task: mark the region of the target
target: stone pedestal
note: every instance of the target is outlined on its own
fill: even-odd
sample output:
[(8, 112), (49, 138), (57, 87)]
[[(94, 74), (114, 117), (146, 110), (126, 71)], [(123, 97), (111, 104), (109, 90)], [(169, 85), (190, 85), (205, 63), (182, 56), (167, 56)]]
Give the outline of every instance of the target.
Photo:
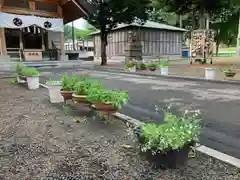
[(126, 52), (124, 52), (125, 58), (125, 62), (127, 62), (127, 61), (135, 59), (135, 60), (140, 61), (142, 60), (142, 48), (141, 44), (139, 40), (137, 40), (136, 33), (132, 32), (131, 30), (129, 33), (128, 31), (128, 43), (125, 47), (124, 51)]
[(142, 46), (139, 44), (127, 44), (127, 46), (125, 48), (125, 61), (128, 61), (134, 59), (138, 61), (141, 61), (142, 59)]
[(60, 60), (63, 61), (68, 61), (69, 59), (68, 60), (68, 55), (60, 55)]

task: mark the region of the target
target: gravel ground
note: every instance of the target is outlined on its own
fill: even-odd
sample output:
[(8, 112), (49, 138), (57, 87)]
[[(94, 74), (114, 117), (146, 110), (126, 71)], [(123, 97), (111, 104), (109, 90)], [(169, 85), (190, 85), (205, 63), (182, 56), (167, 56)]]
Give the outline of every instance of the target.
[[(111, 118), (107, 121), (101, 121), (95, 116), (93, 112), (87, 112), (86, 108), (67, 105), (51, 105), (48, 101), (47, 93), (46, 89), (41, 89), (34, 91), (29, 91), (24, 87), (20, 85), (9, 84), (7, 80), (1, 79), (0, 98), (0, 180), (86, 180), (173, 180), (235, 180), (240, 179), (239, 170), (224, 163), (201, 154), (197, 154), (196, 158), (189, 160), (189, 165), (183, 170), (158, 170), (152, 169), (150, 164), (139, 156), (136, 144), (130, 129), (121, 121), (117, 119)], [(125, 146), (130, 144), (131, 147)]]

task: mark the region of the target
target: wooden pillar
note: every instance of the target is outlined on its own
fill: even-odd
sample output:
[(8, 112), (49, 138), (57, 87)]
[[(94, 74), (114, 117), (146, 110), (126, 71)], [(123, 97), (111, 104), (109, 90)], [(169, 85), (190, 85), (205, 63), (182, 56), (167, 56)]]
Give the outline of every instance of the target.
[(72, 36), (73, 48), (74, 52), (76, 50), (75, 45), (75, 37), (74, 26), (74, 22), (72, 20)]
[(0, 28), (0, 39), (1, 45), (0, 43), (1, 49), (1, 55), (7, 55), (6, 41), (5, 38), (5, 32), (4, 28)]
[(40, 28), (41, 38), (42, 46), (42, 50), (45, 51), (45, 47), (44, 38), (45, 40), (44, 35), (44, 29), (42, 28)]
[[(1, 55), (7, 55), (6, 41), (5, 38), (5, 29), (4, 28), (0, 28), (0, 47)], [(3, 0), (0, 0), (0, 11), (1, 11), (3, 3)]]
[[(61, 32), (60, 35), (60, 41), (61, 55), (61, 60), (64, 60), (65, 58), (65, 54), (66, 56), (65, 51), (65, 44), (64, 46), (65, 41), (64, 36), (64, 32)], [(60, 5), (58, 5), (57, 10), (61, 17), (63, 17), (62, 8)]]
[(61, 51), (61, 55), (65, 55), (64, 40), (65, 42), (64, 37), (64, 32), (61, 32), (60, 35), (60, 41)]
[(20, 29), (19, 40), (20, 43), (19, 46), (22, 51), (24, 49), (23, 42), (23, 31), (22, 30), (24, 29)]

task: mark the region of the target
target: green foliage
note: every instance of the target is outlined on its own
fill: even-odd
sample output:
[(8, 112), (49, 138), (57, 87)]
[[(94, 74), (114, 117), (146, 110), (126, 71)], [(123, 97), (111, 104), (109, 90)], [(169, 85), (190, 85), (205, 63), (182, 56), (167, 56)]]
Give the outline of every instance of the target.
[(114, 108), (119, 109), (123, 106), (122, 105), (128, 101), (128, 92), (126, 91), (110, 91), (102, 89), (95, 87), (96, 88), (91, 88), (87, 96), (87, 99), (90, 101), (94, 101), (106, 103), (111, 103)]
[(77, 83), (79, 80), (77, 76), (76, 75), (70, 76), (69, 76), (66, 74), (62, 76), (61, 80), (62, 90), (67, 91), (74, 91), (75, 89), (75, 87)]
[(9, 84), (16, 84), (17, 82), (17, 80), (15, 79), (9, 79), (8, 83), (9, 81)]
[(92, 88), (98, 89), (99, 90), (103, 89), (102, 84), (98, 81), (94, 79), (89, 79), (85, 77), (79, 81), (76, 85), (75, 90), (77, 95), (87, 95), (88, 93), (91, 89)]
[(52, 80), (51, 78), (45, 82), (47, 83), (45, 84), (50, 85), (61, 85), (61, 81)]
[(185, 145), (198, 141), (201, 129), (200, 120), (195, 117), (197, 116), (184, 116), (180, 117), (172, 114), (168, 112), (165, 112), (164, 123), (159, 125), (153, 124), (148, 124), (148, 123), (142, 126), (140, 136), (143, 140), (142, 142), (141, 140), (141, 150), (144, 152), (148, 151), (152, 151), (153, 154), (158, 152), (165, 153), (172, 150), (179, 150)]
[[(96, 28), (92, 27), (94, 26), (88, 25), (87, 29), (80, 29), (74, 28), (75, 39), (76, 38), (78, 40), (90, 40), (92, 38), (89, 34), (92, 32), (96, 31)], [(72, 40), (72, 26), (68, 25), (65, 25), (64, 28), (64, 35), (66, 40)]]
[(19, 75), (21, 75), (23, 69), (26, 68), (25, 65), (21, 64), (22, 63), (17, 63), (15, 66), (15, 72)]
[(140, 63), (139, 66), (140, 71), (141, 70), (145, 70), (147, 67), (147, 65), (143, 63)]
[(169, 65), (167, 60), (164, 60), (160, 61), (160, 65), (159, 63), (160, 67), (168, 67)]
[(148, 63), (148, 68), (154, 69), (155, 68), (156, 69), (157, 68), (157, 64), (153, 62), (149, 64)]
[(137, 66), (137, 62), (133, 61), (130, 61), (128, 62), (124, 65), (128, 68), (131, 68), (135, 66)]
[(221, 70), (225, 73), (234, 73), (235, 72), (232, 67), (228, 67), (230, 68), (224, 68)]
[(23, 68), (21, 71), (21, 75), (28, 77), (36, 77), (40, 76), (40, 72), (38, 71), (34, 68), (30, 68), (26, 67), (27, 68)]

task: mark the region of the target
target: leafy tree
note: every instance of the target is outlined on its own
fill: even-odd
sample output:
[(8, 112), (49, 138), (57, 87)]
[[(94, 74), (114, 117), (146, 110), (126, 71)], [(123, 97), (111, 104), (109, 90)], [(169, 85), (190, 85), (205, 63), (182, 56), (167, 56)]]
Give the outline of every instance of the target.
[(64, 35), (66, 40), (72, 39), (72, 27), (68, 25), (65, 25), (64, 28)]
[(166, 9), (170, 12), (174, 12), (178, 15), (183, 15), (191, 13), (198, 14), (199, 26), (201, 28), (205, 28), (205, 14), (207, 14), (211, 15), (219, 13), (224, 9), (230, 7), (230, 0), (153, 0), (155, 1), (161, 6), (165, 6)]
[(107, 41), (107, 37), (110, 31), (118, 25), (116, 24), (123, 23), (131, 23), (134, 21), (139, 20), (143, 23), (148, 17), (147, 10), (150, 3), (150, 0), (121, 0), (123, 1), (117, 0), (91, 0), (92, 4), (95, 8), (94, 12), (87, 17), (86, 18), (90, 24), (94, 26), (98, 29), (100, 30), (101, 46), (101, 61), (102, 59), (101, 65), (106, 65), (107, 63), (106, 51)]

